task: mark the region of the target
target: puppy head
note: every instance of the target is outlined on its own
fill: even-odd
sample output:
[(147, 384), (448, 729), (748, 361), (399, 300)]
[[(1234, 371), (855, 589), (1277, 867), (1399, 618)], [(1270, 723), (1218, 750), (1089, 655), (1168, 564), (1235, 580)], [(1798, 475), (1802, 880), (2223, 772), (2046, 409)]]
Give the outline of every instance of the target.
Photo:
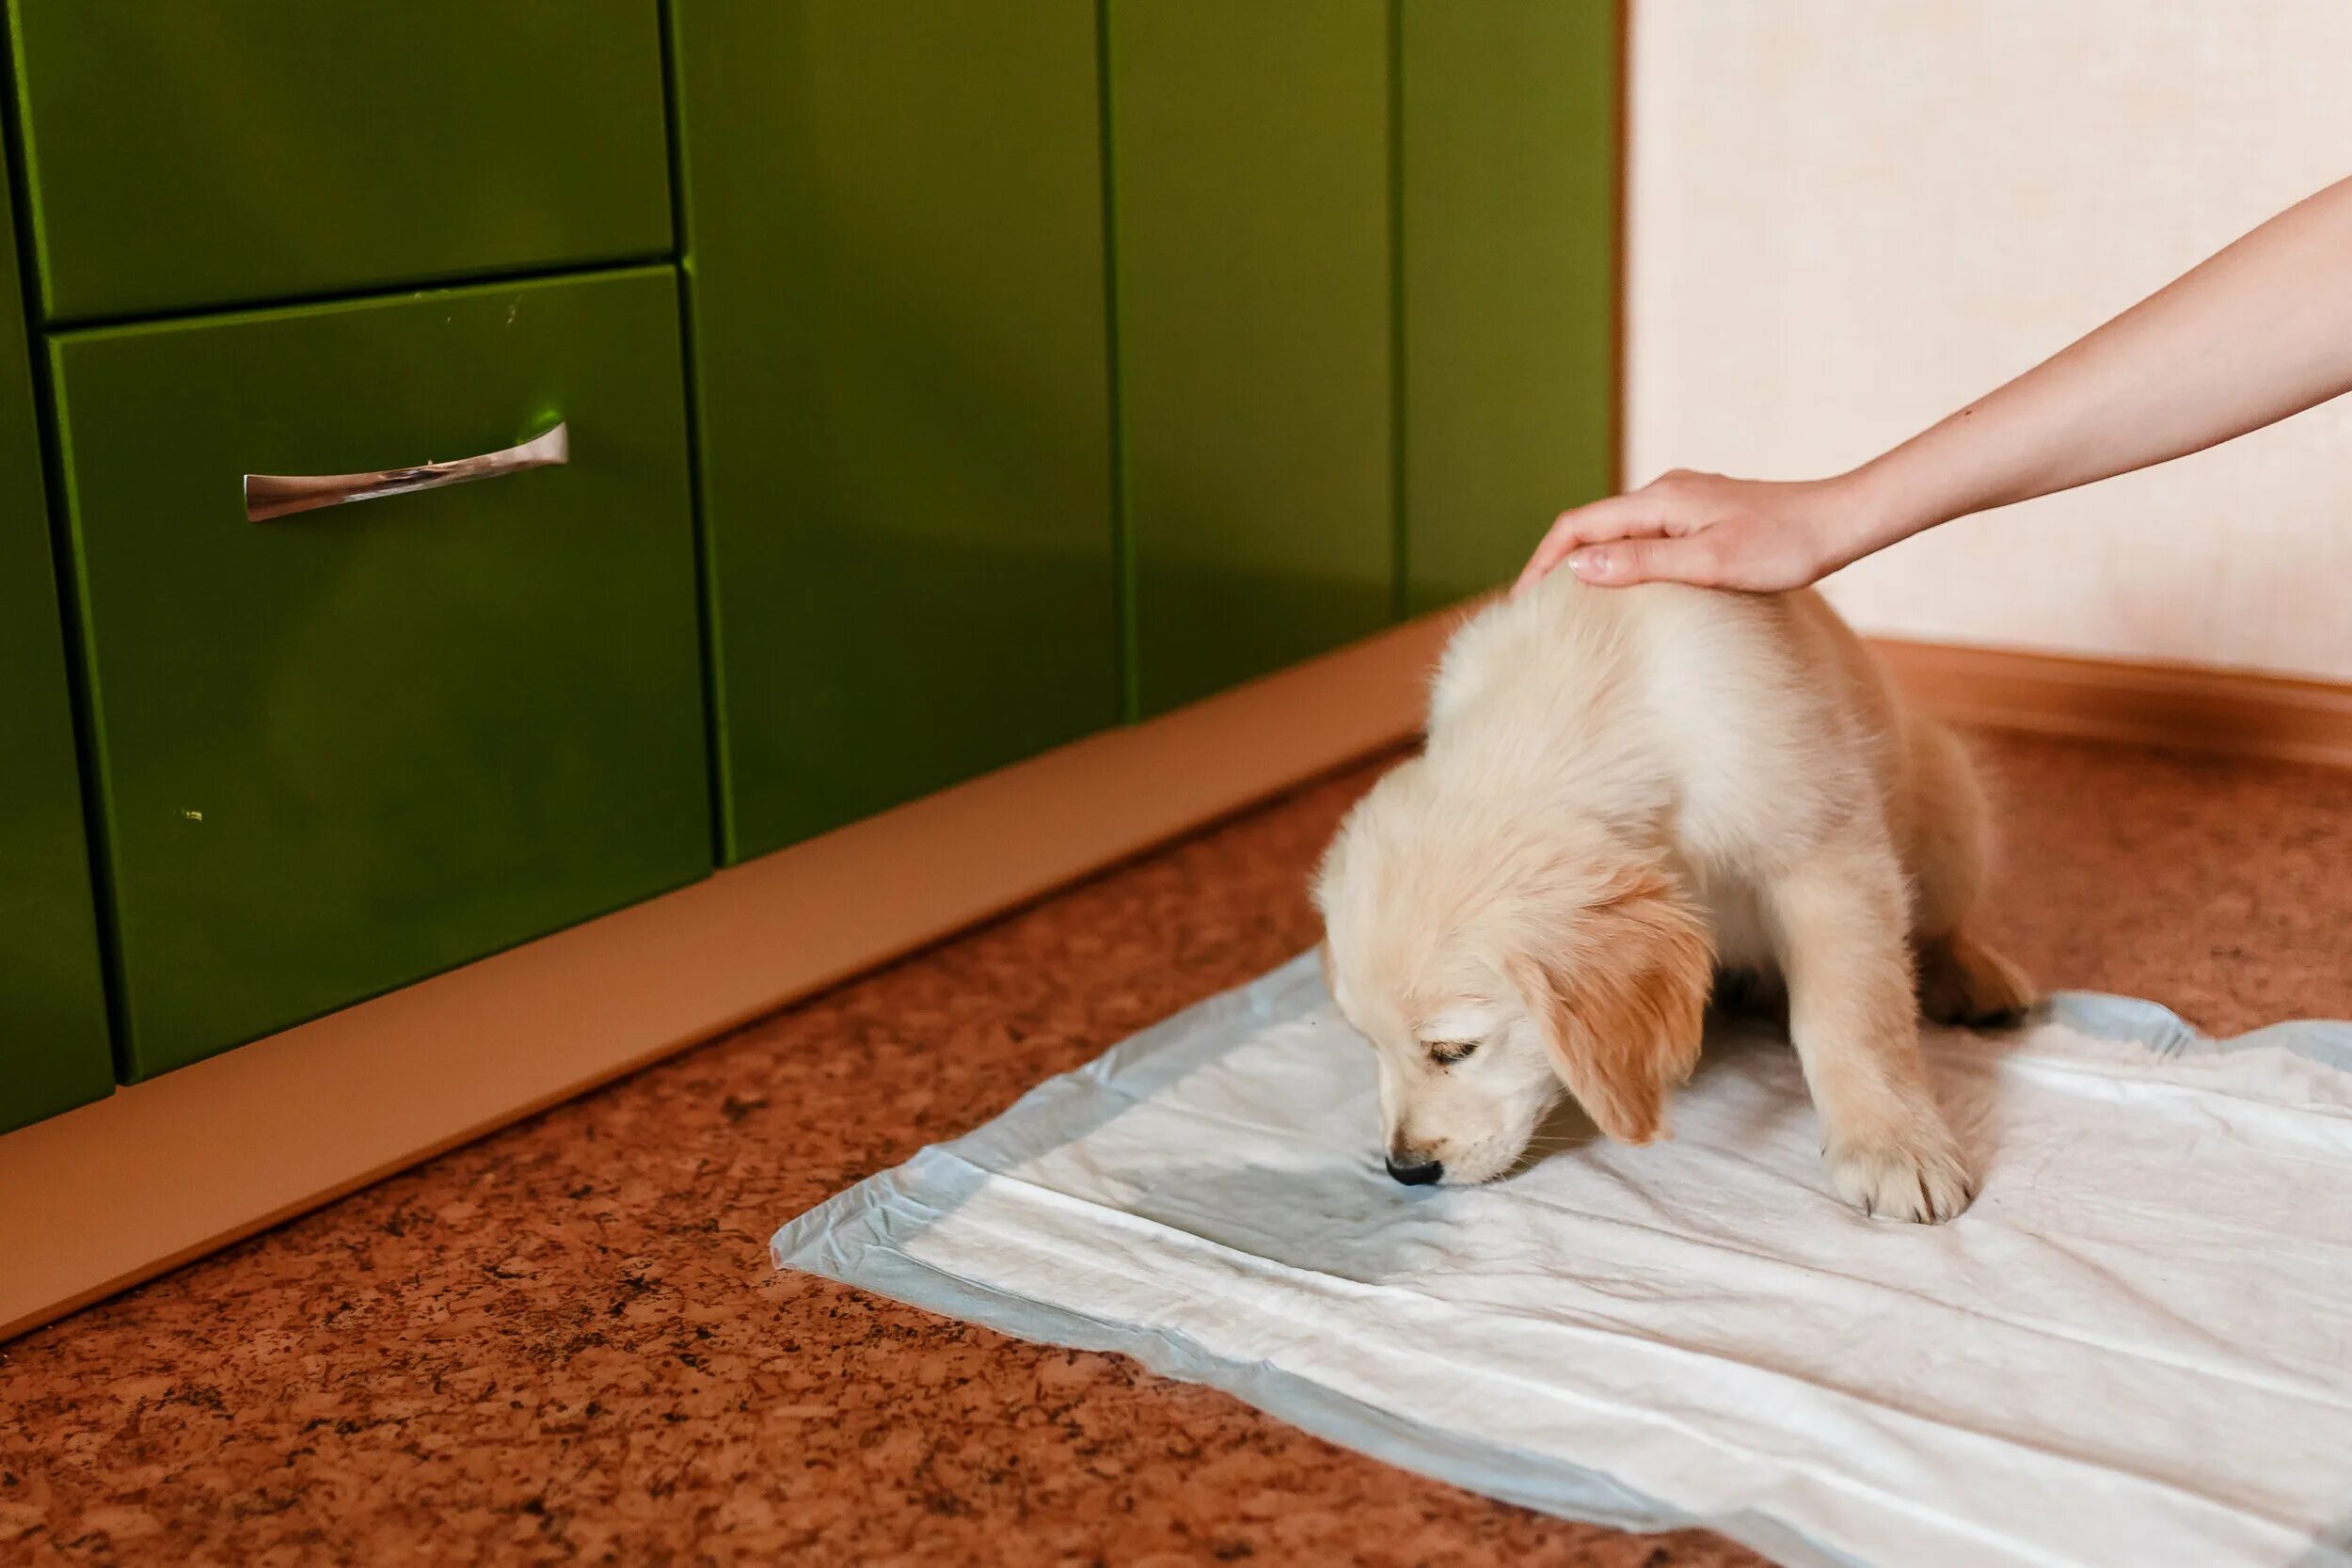
[(1352, 812), (1327, 855), (1313, 890), (1326, 924), (1326, 974), (1342, 1014), (1375, 1048), (1388, 1164), (1400, 1180), (1475, 1183), (1501, 1175), (1517, 1162), (1564, 1087), (1605, 1134), (1644, 1143), (1661, 1132), (1665, 1095), (1694, 1065), (1712, 964), (1706, 925), (1669, 876), (1600, 828), (1536, 802), (1444, 799), (1419, 759), (1391, 773)]

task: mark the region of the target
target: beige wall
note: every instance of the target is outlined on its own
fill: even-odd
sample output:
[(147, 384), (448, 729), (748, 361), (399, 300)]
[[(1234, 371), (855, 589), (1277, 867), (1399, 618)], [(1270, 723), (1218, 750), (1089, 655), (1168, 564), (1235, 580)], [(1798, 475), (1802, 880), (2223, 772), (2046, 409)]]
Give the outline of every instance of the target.
[[(1628, 480), (1680, 465), (1785, 478), (1828, 471), (1861, 460), (2027, 367), (2280, 208), (2352, 169), (2352, 3), (2326, 0), (1634, 0), (1630, 126)], [(2352, 401), (2344, 399), (2214, 452), (1946, 528), (1833, 578), (1832, 596), (1860, 626), (1900, 636), (2352, 676)]]

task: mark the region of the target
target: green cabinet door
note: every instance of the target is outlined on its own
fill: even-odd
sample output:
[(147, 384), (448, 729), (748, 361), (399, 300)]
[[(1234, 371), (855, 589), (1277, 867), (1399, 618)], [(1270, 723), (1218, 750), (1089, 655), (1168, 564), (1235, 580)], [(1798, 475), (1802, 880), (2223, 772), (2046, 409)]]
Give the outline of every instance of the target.
[(764, 852), (1116, 721), (1118, 692), (1097, 40), (1091, 0), (678, 0), (674, 8), (685, 235), (729, 858)]
[[(0, 1132), (107, 1093), (113, 1081), (71, 705), (14, 253), (0, 244)], [(0, 205), (8, 198), (5, 172), (0, 170)]]
[(1138, 708), (1154, 713), (1375, 630), (1391, 618), (1394, 596), (1389, 5), (1371, 0), (1107, 0), (1120, 404)]
[(1556, 0), (1401, 0), (1400, 166), (1407, 609), (1422, 611), (1509, 580), (1557, 511), (1605, 493), (1613, 475), (1617, 7)]
[[(121, 1048), (132, 1076), (143, 1077), (692, 879), (711, 863), (704, 702), (675, 278), (668, 267), (55, 336), (51, 339), (119, 972)], [(246, 518), (243, 476), (357, 473), (499, 451), (562, 420), (569, 427), (570, 463), (256, 522)]]
[(20, 110), (44, 309), (50, 322), (83, 321), (666, 253), (671, 238), (659, 0), (198, 0), (124, 5), (76, 0), (12, 0)]

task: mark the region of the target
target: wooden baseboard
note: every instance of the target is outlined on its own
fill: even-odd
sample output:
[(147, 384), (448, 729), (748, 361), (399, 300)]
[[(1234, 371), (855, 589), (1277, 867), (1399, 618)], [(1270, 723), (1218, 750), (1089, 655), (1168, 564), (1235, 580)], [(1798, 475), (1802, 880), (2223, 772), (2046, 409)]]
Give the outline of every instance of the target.
[[(1438, 615), (1158, 720), (1084, 741), (637, 906), (136, 1086), (0, 1139), (0, 1339), (16, 1334), (1042, 894), (1309, 778), (1405, 740), (1420, 724), (1424, 678), (1452, 619)], [(1881, 640), (1876, 645), (1900, 682), (1931, 711), (1963, 724), (2352, 767), (2352, 688), (2269, 675)]]
[(0, 1336), (2, 1339), (1032, 898), (1305, 780), (1407, 739), (1420, 724), (1426, 675), (1453, 618), (1440, 614), (1157, 720), (1096, 736), (655, 899), (169, 1074), (0, 1138)]
[(2138, 744), (2352, 768), (2352, 685), (2240, 671), (2159, 663), (2133, 663), (2050, 654), (1874, 639), (1873, 645), (1908, 693), (1928, 709), (1957, 724), (2118, 743)]

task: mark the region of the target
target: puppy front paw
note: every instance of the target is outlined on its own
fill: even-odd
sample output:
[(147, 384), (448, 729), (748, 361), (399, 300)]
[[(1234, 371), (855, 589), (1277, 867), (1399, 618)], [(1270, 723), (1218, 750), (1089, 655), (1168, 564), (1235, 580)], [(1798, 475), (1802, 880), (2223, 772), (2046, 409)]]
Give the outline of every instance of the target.
[(1833, 1184), (1842, 1198), (1874, 1217), (1922, 1223), (1942, 1223), (1961, 1213), (1974, 1197), (1974, 1187), (1963, 1161), (1948, 1135), (1939, 1128), (1932, 1134), (1909, 1138), (1834, 1141), (1825, 1153)]

